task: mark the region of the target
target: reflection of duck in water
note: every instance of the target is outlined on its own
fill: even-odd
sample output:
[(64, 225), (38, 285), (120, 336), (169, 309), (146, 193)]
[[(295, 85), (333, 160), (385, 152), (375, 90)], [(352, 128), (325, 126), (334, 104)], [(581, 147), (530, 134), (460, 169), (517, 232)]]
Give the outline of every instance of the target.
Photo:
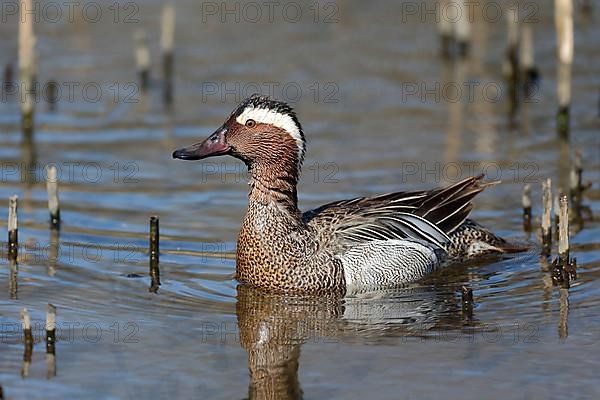
[(305, 138), (297, 116), (289, 105), (262, 96), (254, 95), (242, 102), (219, 129), (203, 142), (175, 151), (172, 157), (187, 160), (197, 160), (218, 155), (231, 155), (245, 162), (251, 174), (248, 210), (238, 238), (236, 276), (240, 282), (275, 291), (311, 293), (344, 292), (347, 286), (372, 287), (393, 287), (420, 279), (451, 261), (468, 259), (483, 255), (517, 250), (505, 241), (467, 219), (472, 207), (471, 200), (488, 186), (482, 176), (469, 178), (445, 188), (414, 192), (401, 192), (334, 202), (303, 214), (298, 209), (296, 188), (305, 151)]
[(322, 297), (318, 299), (313, 297), (287, 296), (266, 293), (251, 287), (239, 285), (236, 309), (241, 346), (248, 352), (248, 359), (250, 376), (249, 399), (298, 399), (302, 397), (298, 376), (300, 345), (312, 337), (319, 336), (324, 329), (331, 328), (341, 313), (341, 302), (338, 296)]
[(303, 393), (298, 378), (300, 350), (302, 344), (313, 339), (322, 338), (344, 340), (345, 336), (371, 339), (389, 334), (394, 336), (405, 335), (419, 335), (433, 328), (439, 323), (445, 326), (460, 325), (460, 319), (455, 312), (447, 312), (449, 308), (457, 307), (453, 292), (440, 293), (430, 288), (397, 289), (389, 292), (384, 291), (361, 294), (351, 298), (342, 298), (334, 295), (315, 297), (273, 294), (239, 284), (236, 308), (241, 345), (247, 351), (250, 376), (249, 399), (300, 399)]

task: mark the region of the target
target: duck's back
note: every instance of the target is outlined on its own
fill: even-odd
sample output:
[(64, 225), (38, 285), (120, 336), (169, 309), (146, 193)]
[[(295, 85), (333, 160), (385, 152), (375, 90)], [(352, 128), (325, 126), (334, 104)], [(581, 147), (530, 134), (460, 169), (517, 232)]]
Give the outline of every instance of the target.
[(457, 261), (463, 261), (486, 254), (503, 252), (509, 247), (506, 242), (467, 218), (472, 208), (471, 200), (489, 185), (481, 182), (482, 176), (466, 179), (448, 187), (430, 191), (400, 192), (371, 197), (365, 197), (331, 203), (304, 214), (303, 219), (316, 233), (322, 246), (328, 248), (342, 261), (347, 284), (383, 287), (395, 286), (419, 280), (439, 268)]

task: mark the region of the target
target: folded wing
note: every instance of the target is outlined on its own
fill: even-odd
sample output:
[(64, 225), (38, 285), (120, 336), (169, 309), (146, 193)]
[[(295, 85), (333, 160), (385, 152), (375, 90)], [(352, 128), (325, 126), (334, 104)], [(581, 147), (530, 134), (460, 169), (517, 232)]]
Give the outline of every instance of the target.
[(437, 247), (443, 247), (449, 240), (448, 236), (466, 220), (473, 206), (471, 200), (487, 187), (495, 183), (482, 183), (483, 175), (463, 180), (450, 186), (429, 191), (399, 192), (369, 197), (364, 197), (330, 203), (305, 213), (302, 218), (320, 237), (321, 243), (325, 243), (336, 252), (341, 252), (357, 244), (377, 240), (388, 240), (409, 239), (425, 242)]

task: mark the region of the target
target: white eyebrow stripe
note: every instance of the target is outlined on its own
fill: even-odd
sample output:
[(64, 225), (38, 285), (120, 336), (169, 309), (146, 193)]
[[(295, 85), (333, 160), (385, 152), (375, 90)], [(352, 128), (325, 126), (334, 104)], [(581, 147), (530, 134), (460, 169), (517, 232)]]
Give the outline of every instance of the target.
[(247, 107), (236, 119), (237, 122), (244, 125), (248, 119), (252, 119), (259, 123), (270, 124), (284, 130), (290, 134), (297, 144), (299, 157), (301, 158), (304, 150), (304, 141), (299, 129), (293, 119), (288, 115), (265, 108), (261, 108)]

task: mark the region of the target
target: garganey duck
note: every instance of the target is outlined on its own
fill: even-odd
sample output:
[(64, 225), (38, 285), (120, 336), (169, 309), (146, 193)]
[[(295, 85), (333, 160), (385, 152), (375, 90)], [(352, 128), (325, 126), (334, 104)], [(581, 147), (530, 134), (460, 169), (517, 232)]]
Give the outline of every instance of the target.
[(241, 160), (247, 165), (250, 175), (249, 205), (242, 225), (237, 244), (236, 278), (239, 282), (274, 291), (312, 293), (345, 292), (347, 288), (380, 288), (398, 286), (418, 280), (443, 266), (492, 253), (514, 252), (520, 250), (467, 218), (472, 208), (472, 199), (491, 184), (482, 182), (482, 176), (468, 178), (447, 187), (424, 191), (400, 192), (333, 202), (304, 213), (297, 208), (297, 186), (306, 146), (304, 133), (295, 113), (288, 104), (258, 95), (252, 95), (239, 105), (220, 128), (202, 142), (174, 151), (172, 157), (184, 160), (197, 160), (220, 155), (230, 155)]

